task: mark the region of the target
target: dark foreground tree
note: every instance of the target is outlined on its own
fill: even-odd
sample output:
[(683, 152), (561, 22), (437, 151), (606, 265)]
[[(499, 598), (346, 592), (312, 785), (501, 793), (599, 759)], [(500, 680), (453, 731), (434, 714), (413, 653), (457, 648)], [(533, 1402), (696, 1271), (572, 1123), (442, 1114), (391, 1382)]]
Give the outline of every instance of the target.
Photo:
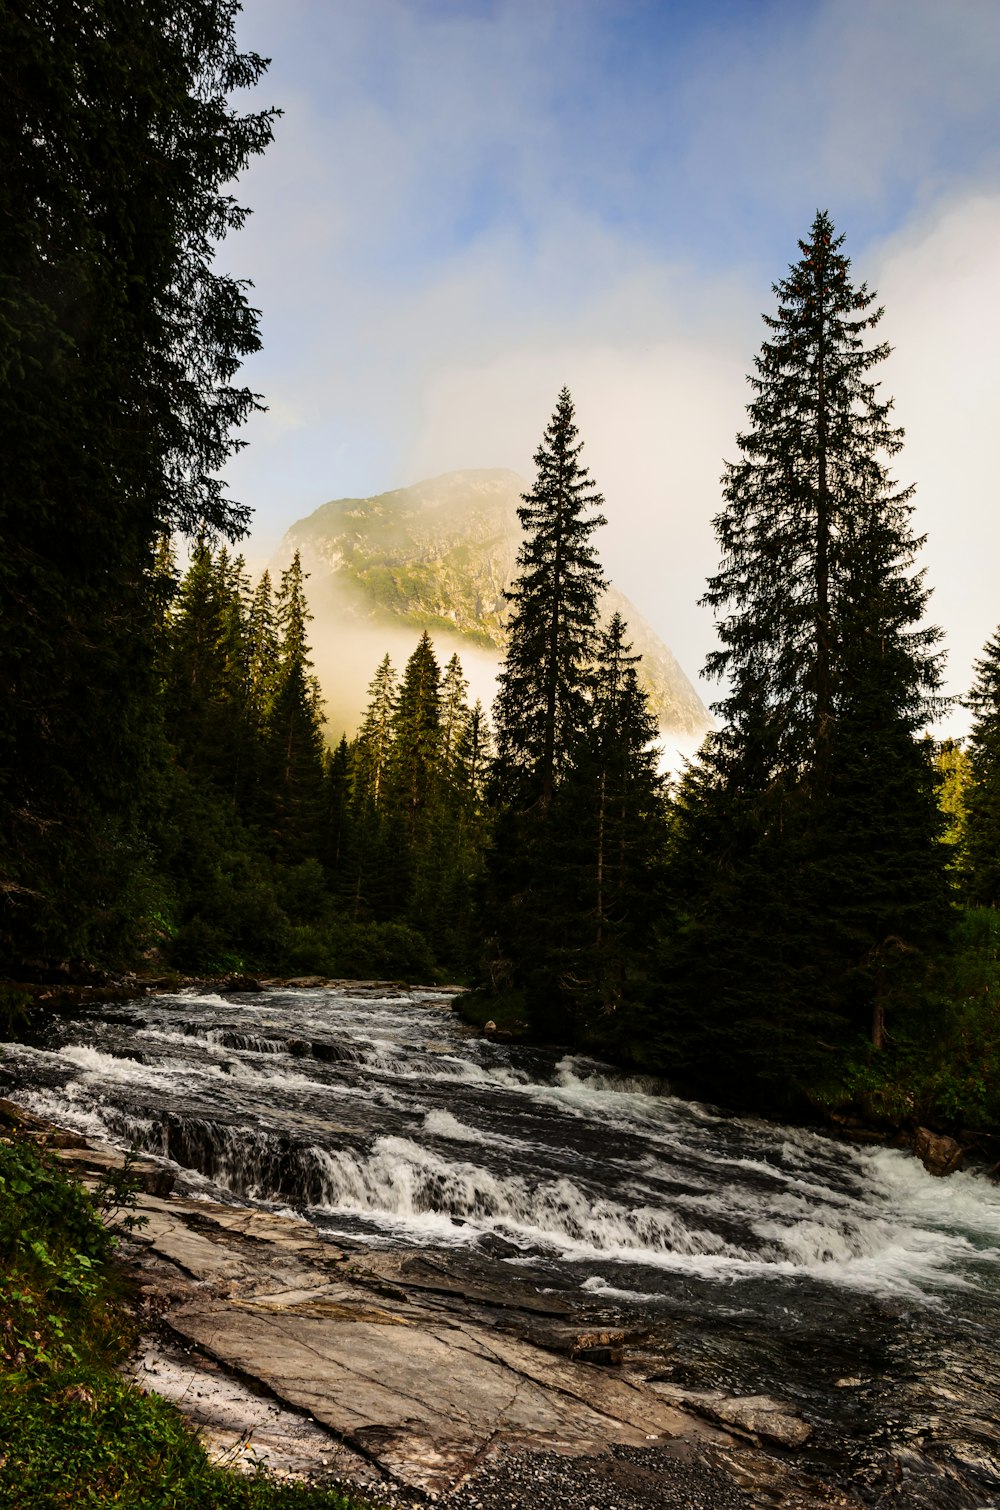
[(975, 680), (965, 704), (974, 716), (968, 747), (968, 784), (965, 796), (965, 821), (961, 860), (964, 893), (973, 906), (1000, 907), (1000, 634), (999, 630), (987, 643), (974, 668)]
[(737, 1085), (749, 1077), (802, 1084), (824, 1073), (838, 1047), (863, 1030), (882, 1043), (887, 1010), (918, 973), (923, 950), (942, 936), (949, 907), (929, 748), (915, 737), (936, 706), (939, 631), (922, 623), (928, 594), (913, 563), (921, 542), (910, 531), (911, 489), (898, 489), (887, 470), (903, 439), (871, 373), (889, 351), (865, 339), (882, 314), (864, 283), (856, 288), (829, 217), (819, 213), (788, 277), (775, 286), (778, 304), (751, 378), (750, 428), (737, 438), (743, 456), (723, 476), (724, 509), (715, 520), (723, 561), (703, 600), (716, 611), (721, 646), (706, 668), (729, 684), (715, 710), (723, 721), (681, 789), (674, 847), (677, 908), (669, 1037), (676, 1060)]
[(508, 643), (494, 709), (497, 786), (503, 800), (519, 810), (549, 805), (557, 782), (588, 719), (590, 669), (596, 646), (599, 603), (606, 584), (590, 537), (606, 521), (598, 511), (603, 503), (580, 459), (572, 398), (565, 387), (559, 395), (556, 410), (535, 456), (536, 480), (517, 512), (526, 535), (517, 557), (518, 577), (511, 592), (504, 594), (512, 607), (507, 627)]
[(494, 707), (496, 754), (493, 769), (493, 794), (499, 811), (487, 862), (484, 915), (488, 925), (487, 970), (490, 987), (519, 992), (536, 1027), (547, 1033), (571, 1033), (563, 987), (567, 921), (558, 793), (590, 724), (600, 596), (606, 585), (590, 536), (605, 520), (597, 511), (603, 502), (581, 461), (571, 396), (564, 388), (536, 456), (537, 478), (518, 513), (526, 535), (518, 555), (519, 576), (507, 597), (511, 605), (507, 648)]
[(79, 0), (11, 0), (0, 8), (0, 425), (5, 440), (0, 499), (0, 951), (8, 962), (105, 953), (124, 943), (142, 903), (137, 819), (150, 753), (154, 600), (149, 581), (158, 537), (200, 527), (234, 537), (242, 531), (247, 512), (227, 499), (217, 474), (236, 444), (231, 433), (254, 406), (254, 396), (232, 382), (242, 357), (258, 348), (256, 317), (241, 285), (212, 266), (216, 243), (245, 216), (225, 187), (270, 139), (271, 113), (240, 115), (226, 97), (258, 80), (265, 63), (236, 50), (233, 29), (237, 0)]
[(556, 798), (554, 826), (559, 863), (552, 878), (562, 902), (560, 990), (577, 1033), (635, 1055), (648, 1035), (650, 944), (663, 902), (664, 790), (658, 771), (657, 727), (635, 670), (641, 658), (632, 652), (623, 618), (616, 612), (601, 637), (595, 666), (590, 721), (574, 752), (572, 764)]

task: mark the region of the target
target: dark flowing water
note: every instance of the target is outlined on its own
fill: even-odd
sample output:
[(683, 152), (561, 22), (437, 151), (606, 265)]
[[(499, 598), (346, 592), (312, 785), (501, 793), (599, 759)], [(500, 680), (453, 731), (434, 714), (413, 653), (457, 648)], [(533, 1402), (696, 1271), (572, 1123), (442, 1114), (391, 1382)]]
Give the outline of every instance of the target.
[(381, 1246), (453, 1246), (529, 1264), (584, 1295), (592, 1315), (649, 1329), (670, 1379), (687, 1388), (773, 1394), (793, 1403), (816, 1429), (809, 1456), (817, 1473), (843, 1481), (866, 1503), (942, 1510), (1000, 1506), (1000, 1261), (1000, 1187), (971, 1172), (936, 1181), (904, 1152), (842, 1145), (810, 1132), (724, 1117), (584, 1058), (493, 1043), (470, 1034), (449, 1010), (450, 998), (428, 991), (391, 995), (361, 988), (229, 996), (192, 992), (142, 999), (110, 1016), (61, 1024), (46, 1047), (4, 1046), (0, 1082), (6, 1093), (60, 1123), (168, 1158), (182, 1167), (187, 1189), (293, 1209), (326, 1233)]

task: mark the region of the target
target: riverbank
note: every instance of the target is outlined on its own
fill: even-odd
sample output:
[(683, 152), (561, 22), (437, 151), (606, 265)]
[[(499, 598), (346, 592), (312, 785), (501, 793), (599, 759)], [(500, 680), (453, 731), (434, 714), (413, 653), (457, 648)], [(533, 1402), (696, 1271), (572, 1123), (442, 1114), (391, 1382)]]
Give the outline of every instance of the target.
[[(977, 1168), (1000, 1180), (1000, 1129), (970, 1128), (957, 1116), (936, 1118), (927, 1126), (914, 1113), (914, 1099), (903, 1082), (891, 1083), (888, 1071), (881, 1079), (869, 1074), (867, 1086), (845, 1086), (839, 1097), (831, 1088), (804, 1103), (799, 1116), (754, 1102), (727, 1110), (732, 1115), (760, 1115), (780, 1125), (815, 1128), (846, 1142), (907, 1150), (915, 1155), (932, 1175), (945, 1176), (964, 1168)], [(468, 992), (456, 997), (454, 1008), (463, 1021), (499, 1042), (538, 1043), (531, 1033), (520, 1002)], [(715, 1104), (712, 1086), (687, 1083), (674, 1089), (685, 1098)], [(642, 1073), (643, 1067), (595, 1045), (593, 1052), (616, 1063), (623, 1072)], [(665, 1082), (672, 1084), (669, 1074), (660, 1073)]]
[[(301, 1413), (303, 1401), (285, 1397), (325, 1359), (337, 1362), (333, 1410), (355, 1410), (359, 1361), (356, 1306), (397, 1314), (375, 1321), (376, 1411), (343, 1443), (359, 1456), (407, 1445), (415, 1426), (444, 1411), (446, 1451), (471, 1434), (475, 1460), (468, 1479), (547, 1456), (566, 1434), (504, 1445), (504, 1430), (520, 1428), (539, 1384), (506, 1350), (589, 1380), (583, 1405), (593, 1403), (592, 1378), (605, 1375), (732, 1437), (786, 1463), (833, 1490), (873, 1506), (901, 1469), (908, 1487), (890, 1502), (922, 1510), (980, 1506), (965, 1474), (999, 1483), (994, 1402), (977, 1337), (995, 1334), (996, 1298), (988, 1245), (1000, 1232), (1000, 1210), (989, 1186), (964, 1174), (938, 1188), (913, 1161), (879, 1148), (848, 1150), (812, 1133), (719, 1116), (578, 1055), (491, 1041), (450, 1010), (455, 994), (380, 986), (363, 989), (186, 990), (54, 1022), (45, 1041), (4, 1054), (6, 1093), (51, 1123), (76, 1130), (65, 1143), (95, 1159), (107, 1139), (148, 1149), (157, 1180), (176, 1176), (165, 1242), (188, 1225), (208, 1267), (185, 1273), (201, 1336), (170, 1334), (182, 1357), (150, 1360), (149, 1381), (202, 1399), (240, 1372)], [(341, 1259), (293, 1272), (270, 1244), (271, 1220), (291, 1221), (299, 1242)], [(616, 1456), (671, 1446), (670, 1442), (575, 1443), (568, 1459), (612, 1473)], [(790, 1414), (813, 1433), (803, 1445), (765, 1446), (760, 1432)], [(480, 1381), (453, 1399), (454, 1347)], [(485, 1440), (462, 1417), (474, 1404), (486, 1427)], [(944, 1413), (923, 1391), (923, 1381), (952, 1401)], [(567, 1410), (568, 1392), (559, 1374), (554, 1411)], [(228, 1352), (203, 1366), (220, 1332)], [(350, 1284), (354, 1301), (323, 1286)], [(146, 1199), (167, 1201), (166, 1189), (150, 1187)], [(199, 1356), (194, 1381), (185, 1348)]]
[[(357, 1495), (369, 1503), (410, 1508), (432, 1501), (459, 1510), (562, 1510), (596, 1504), (626, 1510), (742, 1510), (778, 1500), (809, 1510), (854, 1504), (841, 1491), (817, 1483), (795, 1463), (795, 1453), (810, 1437), (810, 1427), (780, 1401), (694, 1393), (655, 1382), (656, 1369), (640, 1337), (590, 1336), (569, 1296), (552, 1294), (497, 1262), (457, 1260), (454, 1253), (426, 1252), (408, 1257), (321, 1242), (302, 1220), (176, 1195), (160, 1162), (139, 1158), (133, 1164), (130, 1215), (143, 1224), (119, 1239), (127, 1283), (118, 1292), (142, 1341), (125, 1375), (174, 1401), (215, 1451), (314, 1486), (308, 1510), (349, 1510)], [(7, 1135), (35, 1141), (93, 1191), (122, 1169), (122, 1155), (77, 1134), (47, 1126), (6, 1102), (0, 1112)], [(250, 1494), (218, 1482), (213, 1500), (189, 1491), (188, 1506), (252, 1505)], [(285, 1510), (280, 1485), (261, 1480), (253, 1506)], [(40, 1484), (32, 1506), (64, 1503)], [(91, 1373), (82, 1413), (99, 1390)], [(145, 1505), (143, 1497), (119, 1500), (109, 1491), (106, 1502)], [(14, 1464), (0, 1465), (0, 1491)], [(166, 1485), (164, 1504), (183, 1502)], [(53, 1382), (57, 1395), (68, 1387), (59, 1373)], [(182, 1440), (173, 1472), (182, 1474)]]

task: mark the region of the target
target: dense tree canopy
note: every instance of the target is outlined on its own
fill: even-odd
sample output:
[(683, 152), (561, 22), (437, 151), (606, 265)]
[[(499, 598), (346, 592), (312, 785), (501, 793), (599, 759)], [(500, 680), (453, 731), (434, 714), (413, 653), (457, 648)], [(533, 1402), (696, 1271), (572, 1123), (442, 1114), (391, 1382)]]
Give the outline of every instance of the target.
[(678, 926), (671, 950), (677, 1003), (671, 1026), (677, 1054), (703, 1064), (722, 1051), (735, 1077), (745, 1076), (759, 1044), (758, 1073), (793, 1078), (818, 1073), (818, 1060), (853, 1031), (866, 1027), (882, 1042), (885, 1006), (947, 923), (947, 898), (930, 752), (915, 737), (936, 707), (939, 632), (922, 621), (928, 594), (913, 563), (920, 544), (909, 527), (911, 489), (898, 489), (887, 470), (903, 439), (870, 371), (888, 356), (888, 347), (865, 341), (882, 316), (865, 284), (856, 287), (828, 216), (819, 213), (787, 277), (776, 285), (777, 313), (764, 316), (769, 333), (754, 366), (749, 430), (737, 438), (742, 458), (728, 466), (723, 481), (724, 509), (715, 520), (722, 560), (704, 598), (717, 614), (720, 644), (707, 669), (728, 683), (716, 710), (722, 721), (681, 790), (675, 844)]
[(1000, 907), (1000, 635), (999, 631), (991, 637), (974, 667), (975, 679), (966, 703), (973, 715), (973, 726), (968, 745), (968, 780), (965, 795), (965, 822), (961, 858), (965, 894), (975, 905)]
[(229, 107), (228, 95), (257, 81), (265, 63), (235, 48), (235, 0), (155, 0), (139, 6), (119, 0), (10, 0), (0, 8), (0, 157), (0, 413), (6, 448), (0, 483), (0, 695), (5, 711), (0, 739), (0, 944), (6, 956), (84, 954), (125, 944), (142, 869), (137, 814), (151, 757), (152, 661), (156, 601), (151, 585), (157, 539), (175, 529), (241, 533), (247, 513), (227, 498), (217, 474), (237, 443), (232, 434), (256, 400), (233, 381), (242, 358), (258, 348), (256, 316), (241, 284), (213, 267), (214, 247), (245, 215), (225, 187), (270, 138), (272, 113), (243, 114)]

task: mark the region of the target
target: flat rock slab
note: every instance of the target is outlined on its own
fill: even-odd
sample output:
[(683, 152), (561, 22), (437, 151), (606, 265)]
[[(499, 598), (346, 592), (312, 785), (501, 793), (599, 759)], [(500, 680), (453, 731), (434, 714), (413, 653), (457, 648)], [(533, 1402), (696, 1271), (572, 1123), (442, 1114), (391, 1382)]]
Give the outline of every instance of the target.
[(279, 1313), (247, 1301), (244, 1305), (190, 1304), (177, 1308), (169, 1317), (173, 1330), (240, 1373), (252, 1375), (281, 1399), (308, 1413), (356, 1449), (371, 1457), (403, 1483), (434, 1491), (444, 1490), (474, 1468), (482, 1455), (502, 1441), (559, 1452), (595, 1454), (615, 1443), (639, 1445), (684, 1434), (709, 1439), (718, 1435), (647, 1391), (583, 1366), (561, 1365), (514, 1339), (490, 1337), (470, 1328), (351, 1320), (344, 1316)]
[[(196, 1392), (204, 1431), (232, 1435), (234, 1407), (218, 1380), (235, 1379), (326, 1433), (335, 1456), (363, 1487), (371, 1488), (373, 1473), (395, 1484), (393, 1504), (415, 1493), (463, 1504), (461, 1484), (477, 1485), (494, 1461), (604, 1463), (610, 1483), (631, 1474), (635, 1494), (648, 1470), (636, 1460), (626, 1471), (620, 1455), (660, 1451), (674, 1464), (726, 1476), (736, 1504), (747, 1480), (773, 1475), (768, 1502), (805, 1507), (848, 1503), (795, 1489), (793, 1499), (774, 1498), (774, 1485), (801, 1482), (793, 1467), (762, 1459), (767, 1472), (752, 1466), (761, 1453), (747, 1444), (745, 1433), (796, 1447), (809, 1429), (776, 1401), (691, 1395), (646, 1378), (639, 1367), (602, 1367), (579, 1358), (588, 1346), (611, 1362), (628, 1343), (621, 1331), (596, 1329), (575, 1292), (548, 1293), (543, 1276), (466, 1252), (377, 1253), (324, 1243), (307, 1222), (269, 1212), (144, 1191), (136, 1195), (136, 1213), (146, 1221), (125, 1243), (147, 1299), (194, 1369), (199, 1357), (210, 1380)], [(108, 1169), (108, 1150), (53, 1149), (95, 1182)], [(283, 1417), (277, 1436), (295, 1453), (306, 1450)], [(506, 1510), (536, 1504), (512, 1487)], [(308, 1456), (325, 1456), (310, 1438)]]

